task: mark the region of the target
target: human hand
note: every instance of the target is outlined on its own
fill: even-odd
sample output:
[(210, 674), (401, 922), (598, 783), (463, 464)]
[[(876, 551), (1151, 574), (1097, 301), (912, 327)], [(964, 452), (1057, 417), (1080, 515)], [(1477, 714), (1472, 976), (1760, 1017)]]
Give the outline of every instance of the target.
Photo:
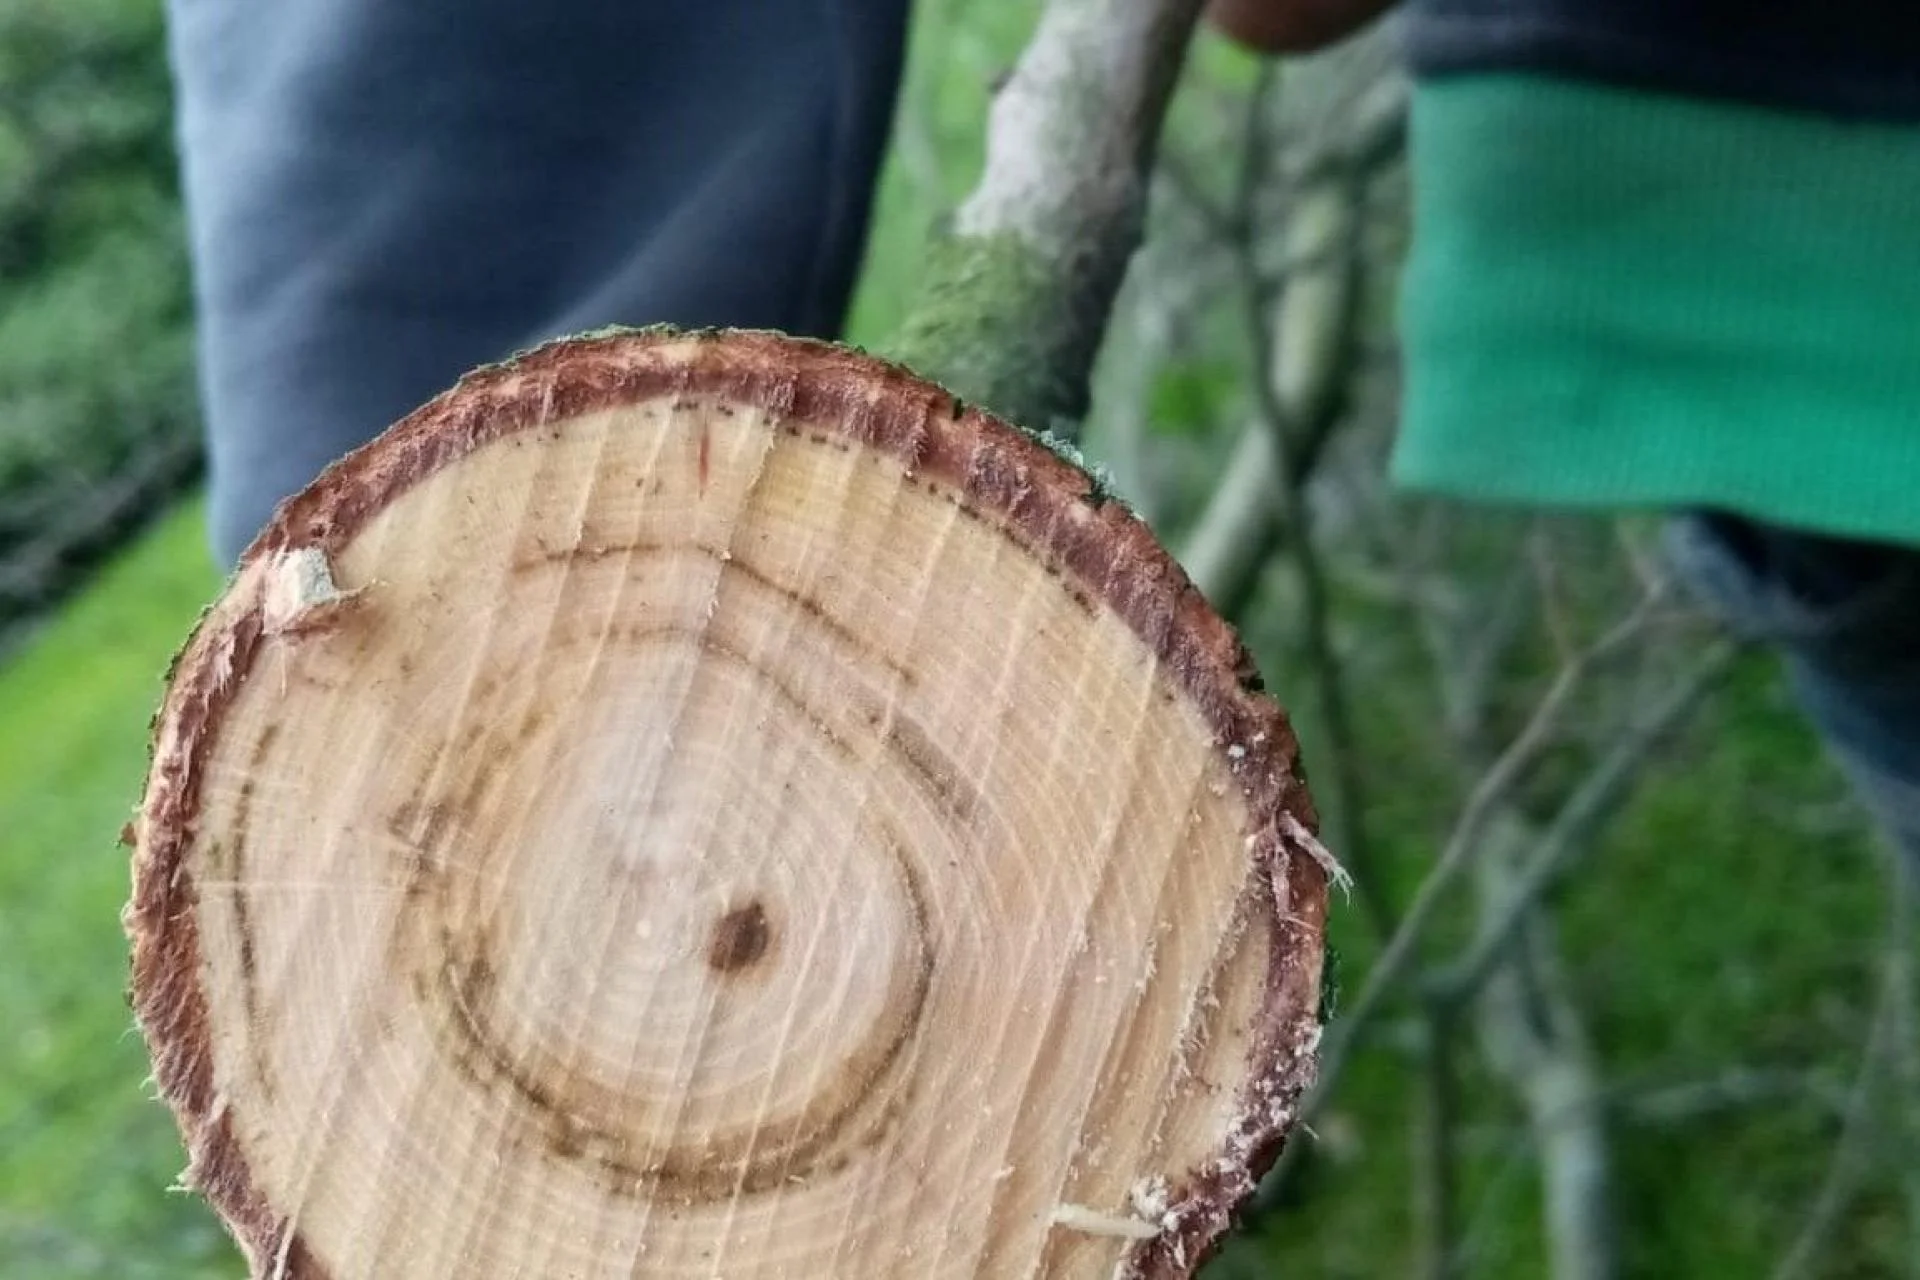
[(1206, 10), (1207, 21), (1232, 40), (1267, 55), (1311, 53), (1346, 38), (1391, 7), (1396, 0), (1209, 0)]

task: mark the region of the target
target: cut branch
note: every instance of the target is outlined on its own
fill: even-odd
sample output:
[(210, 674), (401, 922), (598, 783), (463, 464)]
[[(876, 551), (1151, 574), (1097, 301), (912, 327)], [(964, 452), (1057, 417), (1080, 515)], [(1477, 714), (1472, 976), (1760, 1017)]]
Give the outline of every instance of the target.
[(923, 377), (838, 348), (751, 334), (614, 333), (562, 343), (470, 377), (284, 505), (175, 668), (135, 837), (133, 1003), (192, 1156), (188, 1175), (236, 1232), (257, 1276), (731, 1274), (1178, 1277), (1198, 1269), (1279, 1150), (1315, 1066), (1328, 872), (1289, 729), (1230, 630), (1137, 520), (1027, 431), (1072, 431), (1114, 295), (1140, 236), (1148, 166), (1199, 0), (1055, 0), (993, 111), (985, 174), (930, 261), (924, 296), (895, 348)]
[(467, 379), (283, 506), (181, 658), (163, 709), (135, 853), (133, 1000), (193, 1161), (185, 1178), (226, 1216), (259, 1276), (800, 1274), (825, 1277), (1184, 1277), (1199, 1265), (1278, 1150), (1315, 1064), (1326, 882), (1285, 718), (1249, 685), (1247, 655), (1139, 522), (1037, 442), (904, 371), (838, 348), (759, 335), (651, 333), (564, 342)]

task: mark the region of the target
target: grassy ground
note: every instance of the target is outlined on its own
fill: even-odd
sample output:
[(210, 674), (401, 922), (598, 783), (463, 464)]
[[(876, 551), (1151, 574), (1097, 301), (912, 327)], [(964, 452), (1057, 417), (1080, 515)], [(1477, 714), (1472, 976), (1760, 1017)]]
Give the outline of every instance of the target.
[[(145, 729), (166, 660), (217, 587), (194, 507), (159, 527), (0, 672), (0, 1173), (0, 1278), (236, 1276), (239, 1264), (198, 1202), (165, 1192), (182, 1162), (169, 1119), (143, 1095), (145, 1061), (124, 1004), (125, 950), (116, 915), (127, 891), (126, 858), (113, 839), (137, 794), (145, 757)], [(1855, 829), (1812, 841), (1802, 814), (1833, 799), (1834, 786), (1766, 668), (1750, 665), (1685, 748), (1686, 769), (1664, 769), (1620, 821), (1603, 870), (1584, 881), (1569, 904), (1565, 935), (1608, 1062), (1630, 1100), (1656, 1085), (1712, 1077), (1731, 1065), (1837, 1074), (1853, 1054), (1868, 991), (1861, 944), (1878, 927), (1878, 883)], [(1819, 1177), (1832, 1119), (1793, 1100), (1623, 1125), (1620, 1152), (1632, 1274), (1649, 1277), (1758, 1275), (1793, 1231)], [(909, 109), (883, 191), (870, 270), (855, 313), (854, 337), (878, 342), (901, 314), (933, 214), (964, 186), (975, 160), (986, 88), (1022, 35), (1022, 7), (951, 3), (927, 5), (913, 55)], [(1260, 1225), (1227, 1263), (1234, 1276), (1371, 1277), (1405, 1272), (1411, 1254), (1407, 1183), (1411, 1142), (1403, 1074), (1387, 1050), (1360, 1064), (1296, 1206)], [(1486, 1151), (1464, 1203), (1475, 1227), (1472, 1275), (1525, 1278), (1540, 1272), (1530, 1167), (1509, 1109), (1485, 1092), (1469, 1114), (1468, 1137)], [(1370, 677), (1368, 747), (1394, 786), (1375, 795), (1378, 832), (1407, 888), (1433, 850), (1432, 753), (1390, 670)], [(1885, 1275), (1897, 1243), (1891, 1201), (1881, 1196), (1850, 1218), (1826, 1275)], [(1299, 702), (1277, 635), (1254, 634), (1283, 697)], [(1348, 912), (1336, 927), (1351, 970), (1364, 964), (1367, 947)]]
[(129, 885), (126, 856), (113, 839), (136, 799), (145, 762), (146, 728), (167, 659), (217, 586), (195, 509), (179, 511), (0, 673), (0, 933), (7, 959), (0, 972), (0, 1239), (0, 1273), (12, 1277), (231, 1276), (236, 1272), (222, 1235), (197, 1201), (165, 1192), (183, 1163), (169, 1117), (144, 1097), (145, 1056), (124, 1002), (126, 949), (116, 917)]

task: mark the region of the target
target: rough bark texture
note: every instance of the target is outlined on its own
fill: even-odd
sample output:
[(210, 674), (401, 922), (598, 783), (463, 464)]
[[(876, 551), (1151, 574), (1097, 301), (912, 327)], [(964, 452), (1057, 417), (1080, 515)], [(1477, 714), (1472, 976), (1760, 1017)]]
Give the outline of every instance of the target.
[(464, 1275), (1181, 1276), (1196, 1268), (1277, 1152), (1315, 1065), (1326, 875), (1290, 732), (1234, 636), (1140, 523), (1047, 448), (903, 370), (833, 347), (763, 335), (640, 333), (577, 339), (474, 374), (284, 506), (182, 654), (157, 724), (154, 764), (134, 835), (133, 1003), (192, 1158), (187, 1178), (229, 1221), (259, 1276)]
[(1141, 238), (1152, 159), (1165, 110), (1200, 8), (1199, 0), (1054, 0), (1010, 79), (993, 102), (984, 176), (931, 254), (921, 299), (892, 351), (906, 364), (961, 396), (1029, 429), (1071, 436), (1086, 411), (1089, 374), (1128, 263)]

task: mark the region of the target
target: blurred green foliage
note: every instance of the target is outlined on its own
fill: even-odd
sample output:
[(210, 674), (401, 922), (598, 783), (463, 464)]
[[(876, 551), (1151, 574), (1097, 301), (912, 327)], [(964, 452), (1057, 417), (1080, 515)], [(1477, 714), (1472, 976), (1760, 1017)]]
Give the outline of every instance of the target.
[(172, 144), (171, 104), (161, 11), (156, 0), (9, 0), (0, 7), (0, 634), (67, 586), (84, 563), (193, 473), (197, 457), (191, 360), (191, 305)]
[(230, 1277), (240, 1273), (225, 1235), (200, 1201), (168, 1191), (185, 1163), (169, 1115), (148, 1099), (146, 1057), (125, 1003), (126, 950), (117, 915), (128, 889), (127, 856), (114, 837), (131, 813), (145, 761), (146, 725), (160, 694), (163, 666), (217, 586), (197, 506), (180, 511), (109, 571), (0, 673), (0, 934), (7, 963), (0, 964), (0, 1069), (0, 1274), (12, 1280), (63, 1280), (70, 1277)]

